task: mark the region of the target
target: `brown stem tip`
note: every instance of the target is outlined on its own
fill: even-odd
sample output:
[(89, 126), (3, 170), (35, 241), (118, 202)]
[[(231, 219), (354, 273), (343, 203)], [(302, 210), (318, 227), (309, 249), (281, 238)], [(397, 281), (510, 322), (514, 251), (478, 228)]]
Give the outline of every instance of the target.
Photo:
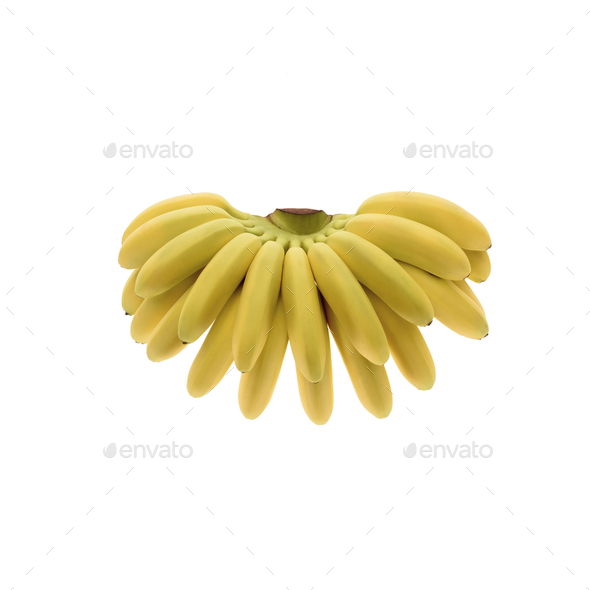
[(320, 210), (311, 209), (307, 208), (281, 208), (283, 209), (279, 209), (279, 211), (286, 212), (291, 214), (302, 215), (306, 215), (316, 213)]

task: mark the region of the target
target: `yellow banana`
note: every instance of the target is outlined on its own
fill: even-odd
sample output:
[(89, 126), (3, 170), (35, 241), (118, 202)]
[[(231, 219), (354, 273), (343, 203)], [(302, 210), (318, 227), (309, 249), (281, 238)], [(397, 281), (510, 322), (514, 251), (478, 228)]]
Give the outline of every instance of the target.
[(217, 253), (220, 249), (237, 236), (245, 232), (245, 227), (235, 220), (227, 219), (219, 219), (197, 227), (185, 232), (173, 239), (151, 256), (142, 267), (137, 278), (136, 291), (142, 297), (153, 297), (168, 290), (185, 278), (205, 266)]
[(149, 360), (156, 362), (167, 360), (177, 355), (185, 348), (185, 344), (178, 338), (178, 325), (181, 312), (190, 292), (194, 285), (184, 293), (170, 309), (159, 323), (149, 338), (147, 345), (147, 355)]
[(484, 225), (476, 218), (464, 209), (448, 200), (428, 194), (412, 192), (406, 193), (402, 191), (378, 194), (364, 201), (357, 211), (357, 215), (369, 213), (375, 213), (406, 218), (428, 226), (447, 236), (462, 248), (473, 250), (487, 250), (491, 245), (491, 239)]
[(128, 315), (134, 315), (144, 300), (144, 299), (138, 296), (135, 291), (137, 277), (140, 269), (135, 269), (130, 275), (124, 286), (122, 294), (122, 306), (127, 316)]
[(386, 418), (392, 410), (393, 400), (392, 393), (385, 367), (381, 365), (375, 365), (360, 354), (347, 336), (340, 321), (324, 299), (324, 306), (329, 326), (358, 398), (363, 407), (374, 416), (378, 418)]
[(482, 305), (469, 285), (466, 280), (461, 281), (453, 281), (454, 284), (469, 297), (478, 305), (485, 317), (485, 311)]
[(235, 322), (232, 344), (234, 361), (237, 369), (241, 372), (246, 372), (252, 369), (265, 344), (268, 332), (271, 327), (281, 283), (284, 249), (274, 241), (268, 241), (260, 248), (247, 272), (243, 288), (244, 296), (241, 298)]
[(379, 320), (364, 291), (352, 272), (341, 258), (325, 243), (319, 242), (313, 244), (309, 249), (308, 255), (310, 264), (319, 289), (323, 297), (328, 303), (342, 324), (348, 337), (360, 353), (372, 362), (379, 365), (384, 364), (389, 357), (387, 341)]
[(274, 314), (272, 325), (263, 349), (251, 370), (241, 376), (238, 397), (240, 410), (245, 417), (252, 420), (260, 416), (269, 404), (276, 386), (286, 350), (288, 341), (286, 318), (282, 300), (279, 296)]
[(239, 286), (233, 293), (215, 320), (191, 366), (188, 376), (187, 389), (190, 395), (194, 397), (202, 397), (211, 391), (222, 379), (227, 373), (233, 361), (232, 348), (232, 336), (234, 323), (243, 287)]
[(193, 285), (201, 271), (197, 271), (167, 291), (157, 296), (145, 300), (136, 313), (133, 318), (130, 329), (132, 338), (137, 342), (142, 343), (147, 343), (153, 331), (172, 306), (186, 291), (189, 287)]
[(123, 235), (122, 242), (126, 240), (129, 235), (142, 225), (152, 219), (160, 215), (173, 211), (190, 207), (205, 205), (218, 207), (228, 212), (232, 217), (243, 220), (248, 219), (249, 215), (238, 210), (232, 206), (222, 196), (212, 193), (195, 193), (175, 197), (161, 201), (147, 208), (134, 219), (128, 226)]
[(395, 311), (406, 320), (421, 326), (426, 326), (432, 322), (434, 315), (432, 306), (427, 296), (417, 284), (401, 267), (392, 257), (370, 242), (351, 232), (338, 231), (327, 238), (327, 243), (344, 261), (359, 281), (373, 291)]
[(389, 215), (365, 214), (353, 218), (347, 223), (345, 230), (356, 234), (374, 244), (398, 261), (403, 261), (423, 269), (442, 278), (453, 280), (463, 280), (471, 271), (468, 258), (459, 246), (446, 236), (430, 227), (408, 219)]
[(184, 342), (194, 342), (202, 335), (213, 322), (231, 295), (242, 281), (249, 267), (262, 244), (260, 238), (249, 233), (245, 233), (236, 237), (223, 247), (211, 260), (199, 275), (182, 311), (178, 327), (178, 336)]
[(321, 316), (321, 304), (307, 255), (301, 247), (294, 246), (289, 248), (285, 256), (284, 263), (281, 292), (286, 315), (288, 335), (296, 366), (306, 379), (314, 383), (321, 381), (326, 361), (326, 349)]
[(366, 289), (367, 294), (381, 321), (387, 338), (391, 354), (398, 368), (406, 380), (420, 390), (428, 390), (433, 387), (436, 376), (435, 366), (429, 350), (419, 328), (401, 317), (372, 292)]
[(402, 267), (412, 276), (425, 292), (432, 303), (436, 319), (453, 331), (465, 337), (476, 339), (482, 339), (488, 334), (489, 328), (485, 316), (478, 305), (458, 287), (451, 281), (441, 279), (418, 268), (401, 262)]
[(169, 212), (154, 218), (142, 225), (127, 238), (120, 249), (118, 261), (123, 268), (139, 268), (156, 252), (174, 238), (191, 229), (214, 220), (230, 218), (229, 214), (221, 208), (213, 206), (196, 206)]
[(325, 365), (322, 378), (319, 382), (313, 383), (307, 380), (301, 371), (296, 369), (297, 380), (301, 403), (304, 410), (309, 419), (316, 425), (323, 425), (328, 421), (332, 413), (334, 400), (332, 368), (329, 335), (323, 310), (320, 303), (320, 310), (322, 326), (322, 337), (324, 341), (326, 350)]
[(491, 262), (488, 253), (485, 251), (476, 251), (464, 250), (470, 262), (471, 272), (468, 278), (472, 281), (478, 283), (484, 282), (489, 276), (491, 272)]

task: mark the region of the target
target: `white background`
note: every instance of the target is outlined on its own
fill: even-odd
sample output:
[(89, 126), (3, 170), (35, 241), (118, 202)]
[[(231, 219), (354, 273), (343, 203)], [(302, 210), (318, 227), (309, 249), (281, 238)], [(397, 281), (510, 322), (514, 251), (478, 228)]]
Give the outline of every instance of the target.
[[(0, 588), (242, 588), (246, 589), (583, 588), (590, 586), (588, 376), (590, 285), (587, 232), (589, 135), (587, 61), (590, 49), (589, 2), (313, 2), (94, 3), (9, 0), (0, 17), (2, 48), (2, 304), (1, 501)], [(193, 401), (184, 388), (196, 346), (162, 365), (150, 363), (128, 334), (130, 321), (120, 309), (120, 292), (128, 274), (116, 264), (122, 231), (139, 211), (159, 200), (191, 191), (215, 191), (241, 210), (264, 215), (279, 207), (308, 207), (350, 213), (375, 192), (413, 189), (449, 197), (485, 221), (493, 239), (491, 279), (474, 290), (485, 306), (492, 331), (484, 341), (465, 340), (436, 323), (424, 331), (438, 368), (435, 389), (420, 393), (402, 379), (391, 359), (387, 365), (395, 397), (392, 416), (379, 422), (361, 408), (334, 345), (335, 409), (327, 426), (313, 426), (301, 408), (289, 350), (272, 402), (260, 419), (250, 423), (239, 413), (235, 370), (207, 397)], [(188, 460), (105, 459), (101, 448), (114, 441), (120, 444), (191, 444), (195, 454)], [(194, 147), (191, 159), (106, 159), (101, 150), (111, 142), (155, 145), (173, 141)], [(401, 151), (408, 143), (455, 145), (473, 141), (494, 147), (491, 159), (406, 159)], [(453, 444), (492, 444), (491, 459), (406, 459), (401, 451), (406, 444)]]

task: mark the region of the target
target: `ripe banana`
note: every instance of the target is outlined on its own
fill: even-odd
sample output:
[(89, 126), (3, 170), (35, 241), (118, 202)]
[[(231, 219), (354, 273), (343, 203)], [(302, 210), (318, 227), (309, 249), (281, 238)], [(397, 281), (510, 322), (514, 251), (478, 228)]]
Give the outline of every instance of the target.
[(322, 336), (324, 340), (326, 352), (325, 365), (322, 378), (319, 382), (313, 383), (307, 380), (301, 371), (296, 370), (298, 387), (301, 403), (304, 410), (309, 419), (316, 425), (323, 425), (328, 421), (332, 413), (334, 400), (333, 387), (333, 379), (329, 336), (324, 313), (322, 308), (320, 308), (321, 319), (322, 323)]
[(197, 271), (167, 291), (157, 296), (145, 300), (135, 314), (131, 323), (131, 336), (136, 342), (143, 343), (147, 343), (151, 335), (162, 319), (174, 304), (194, 283), (201, 271)]
[(365, 214), (353, 218), (347, 223), (345, 230), (354, 233), (376, 245), (398, 261), (404, 261), (445, 279), (454, 280), (463, 280), (471, 271), (468, 258), (458, 245), (441, 233), (427, 226), (405, 218), (399, 217), (374, 214)]
[(334, 338), (358, 398), (363, 407), (374, 416), (378, 418), (385, 418), (390, 414), (393, 403), (392, 393), (385, 366), (373, 364), (358, 352), (346, 334), (340, 322), (325, 299), (324, 306), (329, 328)]
[(332, 332), (361, 404), (378, 419), (388, 416), (392, 408), (392, 396), (384, 364), (391, 354), (404, 377), (419, 389), (431, 389), (435, 379), (434, 363), (418, 326), (430, 324), (433, 317), (457, 333), (477, 340), (487, 335), (488, 325), (483, 308), (464, 278), (480, 283), (488, 278), (491, 266), (487, 250), (491, 244), (488, 232), (476, 218), (449, 201), (421, 193), (385, 193), (366, 200), (355, 215), (331, 215), (312, 209), (278, 209), (265, 217), (240, 212), (215, 193), (183, 195), (156, 204), (139, 214), (126, 229), (118, 259), (122, 266), (134, 269), (123, 290), (122, 304), (127, 314), (134, 314), (130, 332), (135, 341), (147, 343), (147, 355), (153, 362), (168, 359), (210, 330), (192, 364), (186, 384), (190, 394), (199, 398), (217, 385), (233, 361), (242, 373), (238, 399), (243, 416), (253, 420), (263, 412), (273, 395), (288, 342), (294, 355), (300, 398), (305, 411), (315, 424), (324, 424), (331, 416), (333, 405), (332, 365), (328, 329)]
[(175, 197), (161, 201), (147, 208), (134, 219), (128, 226), (123, 235), (122, 242), (126, 240), (129, 235), (142, 225), (152, 219), (160, 215), (173, 211), (190, 207), (205, 205), (218, 207), (225, 210), (233, 217), (237, 219), (246, 219), (250, 216), (232, 207), (222, 196), (212, 193), (194, 193)]
[(485, 251), (476, 251), (464, 250), (470, 262), (471, 272), (468, 278), (472, 281), (478, 283), (484, 282), (489, 276), (491, 272), (491, 262), (488, 253)]
[(188, 376), (187, 389), (190, 395), (194, 397), (202, 397), (211, 391), (223, 378), (227, 373), (233, 361), (232, 348), (232, 336), (236, 314), (242, 289), (240, 285), (233, 293), (215, 320), (191, 366)]
[(148, 359), (154, 362), (160, 362), (171, 358), (177, 355), (184, 349), (185, 345), (178, 337), (178, 325), (181, 312), (184, 305), (194, 285), (184, 293), (170, 309), (152, 333), (147, 343), (147, 353)]
[(145, 298), (158, 295), (168, 290), (185, 278), (208, 264), (218, 251), (235, 237), (245, 232), (245, 227), (238, 222), (230, 219), (219, 219), (197, 227), (185, 232), (173, 239), (155, 253), (142, 267), (137, 278), (136, 287), (137, 294)]
[(468, 338), (481, 339), (488, 335), (489, 328), (485, 317), (477, 304), (451, 281), (445, 280), (430, 274), (418, 268), (405, 263), (401, 263), (402, 267), (412, 276), (425, 292), (432, 303), (436, 319), (453, 331)]
[(141, 267), (148, 259), (171, 240), (183, 233), (210, 221), (220, 219), (229, 219), (230, 215), (221, 208), (213, 206), (196, 206), (169, 212), (154, 218), (142, 225), (127, 238), (121, 247), (118, 260), (121, 267), (130, 269)]
[(453, 281), (454, 284), (469, 297), (477, 304), (481, 311), (485, 317), (485, 312), (483, 306), (465, 279), (462, 281)]
[(262, 244), (260, 238), (247, 232), (236, 237), (227, 244), (216, 254), (198, 277), (181, 313), (178, 329), (178, 336), (184, 342), (194, 342), (202, 335), (213, 322), (234, 291), (242, 281), (249, 267)]
[(274, 241), (268, 241), (260, 248), (247, 272), (243, 289), (244, 295), (241, 299), (236, 318), (232, 342), (234, 363), (240, 372), (246, 372), (251, 370), (264, 347), (268, 332), (271, 328), (280, 289), (284, 256), (284, 249)]
[(314, 383), (319, 382), (322, 378), (326, 361), (326, 348), (321, 317), (321, 308), (318, 293), (307, 255), (301, 247), (295, 246), (289, 248), (285, 256), (283, 272), (281, 292), (287, 320), (288, 337), (297, 368), (307, 380)]
[(273, 318), (272, 326), (268, 334), (264, 347), (252, 369), (248, 372), (243, 374), (240, 379), (238, 398), (240, 410), (247, 419), (253, 420), (260, 416), (269, 404), (276, 386), (282, 365), (288, 341), (286, 318), (282, 298), (279, 296)]
[(365, 289), (370, 300), (382, 323), (388, 342), (391, 355), (404, 378), (418, 389), (427, 391), (433, 387), (436, 376), (435, 366), (432, 357), (425, 341), (418, 327), (402, 318), (390, 308), (375, 294), (367, 289)]
[(434, 315), (432, 306), (427, 296), (417, 284), (401, 267), (393, 258), (372, 243), (351, 232), (345, 232), (339, 231), (327, 238), (327, 243), (344, 261), (351, 270), (360, 283), (364, 284), (382, 299), (395, 311), (406, 320), (421, 326), (426, 326), (432, 322)]
[(327, 244), (319, 242), (312, 245), (309, 249), (308, 255), (312, 270), (320, 291), (342, 324), (348, 337), (360, 353), (375, 364), (382, 365), (390, 358), (386, 338), (378, 318), (361, 286), (351, 271), (341, 258)]
[(410, 219), (430, 227), (447, 236), (463, 249), (478, 250), (487, 250), (491, 245), (491, 240), (489, 234), (483, 224), (475, 217), (459, 206), (445, 199), (428, 194), (411, 192), (407, 193), (402, 191), (378, 194), (364, 201), (357, 211), (357, 215), (369, 213), (376, 213)]
[(122, 295), (122, 306), (126, 315), (134, 315), (145, 299), (138, 296), (135, 291), (137, 277), (139, 273), (139, 269), (135, 269), (131, 274), (125, 284)]

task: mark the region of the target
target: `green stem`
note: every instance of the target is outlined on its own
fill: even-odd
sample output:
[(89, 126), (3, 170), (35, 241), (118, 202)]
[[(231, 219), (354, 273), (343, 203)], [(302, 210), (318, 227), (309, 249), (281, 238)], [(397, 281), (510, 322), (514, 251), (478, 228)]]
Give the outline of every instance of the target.
[(316, 233), (330, 223), (332, 216), (327, 214), (323, 210), (303, 209), (294, 209), (290, 208), (286, 209), (277, 209), (266, 217), (279, 228), (288, 232), (299, 235), (307, 235)]

